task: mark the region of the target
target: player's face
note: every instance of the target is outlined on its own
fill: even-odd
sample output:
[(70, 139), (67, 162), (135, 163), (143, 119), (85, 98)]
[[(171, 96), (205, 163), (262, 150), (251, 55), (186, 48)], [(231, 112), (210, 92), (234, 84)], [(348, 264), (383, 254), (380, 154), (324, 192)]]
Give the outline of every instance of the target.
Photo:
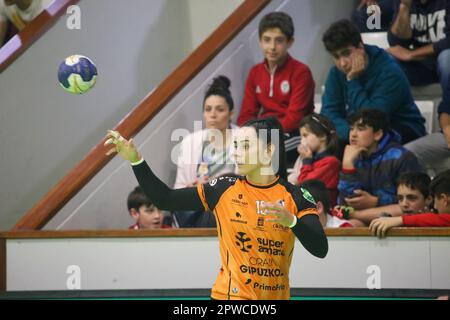
[(414, 213), (424, 212), (429, 204), (430, 204), (420, 191), (412, 189), (405, 185), (399, 185), (397, 189), (397, 194), (398, 202), (401, 208), (402, 212), (407, 214)]
[(318, 152), (323, 146), (326, 139), (325, 137), (319, 137), (310, 131), (308, 127), (307, 126), (303, 126), (300, 130), (301, 142), (302, 145), (307, 147), (313, 152)]
[(265, 58), (269, 63), (269, 64), (278, 65), (283, 62), (287, 55), (289, 50), (293, 43), (292, 39), (290, 40), (283, 34), (279, 28), (272, 28), (274, 29), (269, 29), (262, 33), (260, 40), (260, 46)]
[(240, 175), (247, 175), (257, 170), (261, 167), (262, 160), (259, 150), (263, 150), (261, 144), (257, 136), (256, 130), (252, 127), (241, 127), (238, 131), (234, 139), (233, 144), (233, 158), (236, 164)]
[(349, 139), (350, 145), (356, 146), (369, 149), (373, 149), (375, 143), (379, 141), (383, 135), (381, 130), (374, 132), (372, 128), (366, 125), (361, 124), (362, 120), (359, 120), (352, 125), (350, 129), (349, 135)]
[(148, 206), (142, 205), (139, 209), (139, 214), (138, 223), (141, 229), (157, 229), (161, 228), (163, 221), (163, 211), (160, 210), (154, 206)]
[(208, 97), (205, 101), (204, 105), (203, 114), (204, 119), (206, 128), (210, 129), (225, 130), (228, 128), (233, 113), (230, 109), (224, 98), (216, 95), (213, 95)]

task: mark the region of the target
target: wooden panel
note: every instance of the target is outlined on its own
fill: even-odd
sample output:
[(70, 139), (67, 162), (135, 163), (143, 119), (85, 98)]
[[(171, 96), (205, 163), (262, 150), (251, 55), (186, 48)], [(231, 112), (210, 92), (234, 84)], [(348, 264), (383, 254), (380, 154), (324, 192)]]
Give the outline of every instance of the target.
[(10, 65), (27, 49), (47, 31), (51, 26), (55, 24), (58, 18), (65, 13), (68, 6), (75, 4), (80, 0), (55, 0), (50, 5), (50, 6), (29, 23), (24, 29), (10, 39), (4, 46), (0, 48), (0, 73)]
[[(22, 231), (20, 230), (0, 233), (0, 239), (18, 239), (57, 238), (135, 238), (158, 237), (216, 237), (217, 233), (216, 229), (199, 229), (170, 229), (148, 230), (102, 230), (46, 231)], [(418, 237), (422, 236), (433, 237), (450, 237), (450, 228), (394, 228), (388, 232), (388, 237)], [(337, 228), (335, 229), (326, 229), (326, 233), (328, 237), (351, 237), (372, 236), (368, 228)]]

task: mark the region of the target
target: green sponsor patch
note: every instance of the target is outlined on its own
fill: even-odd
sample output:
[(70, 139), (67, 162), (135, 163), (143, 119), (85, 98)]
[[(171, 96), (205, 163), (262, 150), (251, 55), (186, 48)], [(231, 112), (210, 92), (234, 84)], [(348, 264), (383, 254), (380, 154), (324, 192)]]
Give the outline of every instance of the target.
[(300, 188), (302, 192), (304, 198), (309, 202), (315, 205), (317, 205), (315, 200), (308, 190), (301, 188)]

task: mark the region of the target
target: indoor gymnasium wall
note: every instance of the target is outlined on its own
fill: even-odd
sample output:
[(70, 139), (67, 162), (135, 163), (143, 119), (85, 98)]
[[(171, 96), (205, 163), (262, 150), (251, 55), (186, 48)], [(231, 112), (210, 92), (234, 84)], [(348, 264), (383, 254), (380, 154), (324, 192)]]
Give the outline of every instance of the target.
[[(202, 99), (207, 86), (216, 75), (225, 74), (232, 80), (231, 88), (236, 106), (234, 120), (238, 116), (246, 76), (251, 66), (263, 59), (258, 44), (257, 26), (261, 17), (270, 11), (279, 10), (289, 12), (294, 18), (296, 30), (296, 41), (291, 51), (293, 55), (310, 65), (313, 72), (318, 90), (323, 82), (331, 62), (321, 43), (322, 34), (330, 23), (340, 18), (349, 16), (354, 4), (353, 0), (342, 1), (308, 0), (275, 0), (248, 26), (153, 119), (135, 138), (136, 144), (157, 175), (171, 187), (175, 181), (176, 166), (170, 157), (177, 154), (178, 135), (177, 128), (188, 132), (194, 131), (194, 121), (202, 120)], [(127, 212), (126, 203), (127, 195), (137, 184), (130, 166), (117, 156), (88, 184), (46, 225), (45, 229), (61, 230), (76, 229), (115, 229), (126, 228), (133, 223)]]
[[(198, 17), (193, 17), (195, 12), (189, 3), (177, 0), (155, 1), (134, 0), (131, 8), (120, 1), (87, 1), (81, 0), (79, 4), (82, 11), (82, 29), (69, 31), (63, 18), (10, 67), (0, 75), (1, 148), (12, 152), (1, 152), (0, 229), (9, 229), (103, 138), (107, 129), (112, 128), (188, 55), (192, 44), (202, 37), (194, 33), (203, 28), (191, 25), (192, 20), (209, 18), (207, 12), (198, 12)], [(279, 10), (288, 12), (293, 16), (296, 27), (296, 41), (291, 51), (294, 56), (310, 65), (319, 92), (331, 62), (321, 43), (322, 34), (330, 23), (340, 18), (349, 17), (355, 1), (299, 0), (275, 0), (235, 39), (135, 137), (136, 143), (159, 177), (169, 185), (173, 185), (176, 167), (171, 160), (171, 153), (176, 153), (176, 141), (170, 141), (175, 129), (194, 130), (194, 120), (201, 120), (201, 103), (206, 86), (216, 74), (226, 74), (232, 81), (232, 90), (236, 104), (235, 119), (239, 111), (244, 82), (250, 67), (262, 59), (257, 40), (257, 24), (262, 15), (270, 11)], [(47, 224), (46, 229), (111, 229), (126, 228), (131, 222), (126, 209), (126, 196), (137, 184), (129, 166), (117, 157), (106, 166)], [(82, 96), (71, 96), (58, 87), (56, 80), (57, 67), (64, 57), (75, 53), (84, 54), (93, 59), (99, 70), (98, 83), (92, 91)]]
[[(66, 25), (67, 15), (63, 17), (16, 61), (0, 75), (0, 212), (0, 230), (8, 230), (87, 154), (105, 134), (107, 129), (113, 127), (175, 68), (193, 50), (194, 42), (208, 35), (205, 30), (191, 28), (191, 21), (200, 19), (192, 9), (203, 3), (204, 9), (211, 11), (211, 0), (134, 0), (130, 1), (112, 0), (99, 0), (91, 1), (81, 0), (78, 4), (81, 10), (81, 30), (69, 30)], [(92, 91), (82, 96), (74, 96), (64, 92), (59, 86), (57, 79), (58, 65), (70, 54), (83, 54), (94, 60), (99, 72), (98, 82)], [(238, 1), (223, 1), (219, 12), (213, 16), (208, 26), (219, 25), (238, 5)], [(203, 14), (203, 19), (209, 19), (208, 15)]]

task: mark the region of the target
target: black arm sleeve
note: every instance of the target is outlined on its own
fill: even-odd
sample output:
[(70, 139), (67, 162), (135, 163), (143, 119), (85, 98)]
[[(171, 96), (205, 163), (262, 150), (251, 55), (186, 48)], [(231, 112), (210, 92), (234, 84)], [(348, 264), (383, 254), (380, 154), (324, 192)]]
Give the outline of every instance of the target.
[(327, 254), (328, 250), (328, 243), (326, 235), (317, 215), (306, 215), (299, 219), (296, 225), (291, 229), (304, 247), (306, 249), (313, 255), (320, 258), (324, 258)]
[(140, 185), (147, 196), (158, 209), (173, 211), (180, 210), (205, 210), (205, 209), (200, 199), (196, 188), (171, 189), (157, 177), (154, 174), (146, 162), (132, 167), (134, 173)]

